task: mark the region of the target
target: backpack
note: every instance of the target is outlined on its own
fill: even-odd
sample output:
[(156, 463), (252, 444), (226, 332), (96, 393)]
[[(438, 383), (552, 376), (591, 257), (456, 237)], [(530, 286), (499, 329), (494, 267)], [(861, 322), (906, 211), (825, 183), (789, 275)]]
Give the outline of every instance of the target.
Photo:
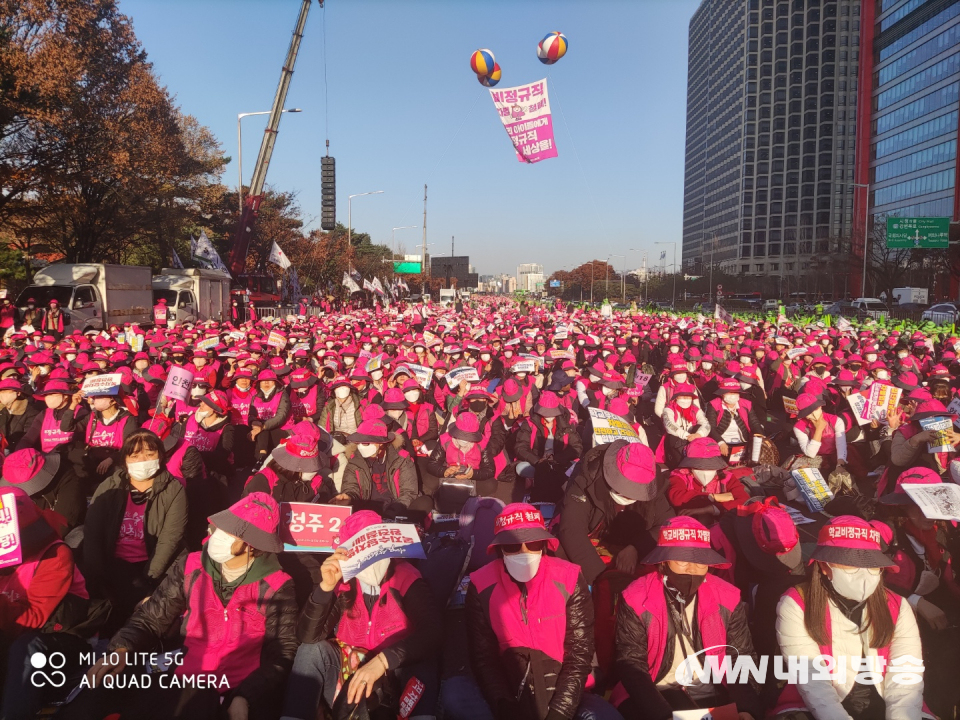
[(468, 573), (473, 572), (491, 561), (495, 557), (486, 553), (486, 549), (493, 540), (495, 518), (505, 509), (505, 503), (495, 497), (480, 497), (474, 496), (466, 500), (460, 513), (460, 527), (457, 537), (469, 543), (472, 541), (473, 548), (468, 561), (467, 568)]

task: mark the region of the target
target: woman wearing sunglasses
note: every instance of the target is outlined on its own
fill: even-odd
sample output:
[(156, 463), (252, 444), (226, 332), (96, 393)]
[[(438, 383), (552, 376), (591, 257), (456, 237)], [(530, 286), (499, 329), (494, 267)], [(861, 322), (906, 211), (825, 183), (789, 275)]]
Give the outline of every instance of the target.
[[(849, 515), (835, 517), (820, 530), (808, 582), (787, 591), (778, 605), (777, 638), (783, 656), (798, 658), (809, 674), (806, 681), (789, 682), (769, 716), (797, 718), (871, 720), (921, 718), (923, 697), (921, 642), (915, 616), (906, 598), (889, 591), (883, 585), (883, 568), (895, 565), (881, 550), (881, 523), (876, 526), (863, 519)], [(816, 672), (813, 659), (820, 655), (834, 658), (834, 667), (828, 672)]]
[(541, 513), (530, 504), (518, 503), (507, 505), (495, 521), (495, 536), (487, 551), (498, 558), (472, 573), (466, 600), (466, 618), (472, 664), (478, 687), (469, 683), (443, 695), (444, 716), (452, 720), (559, 720), (567, 718), (598, 720), (620, 720), (621, 716), (601, 697), (583, 692), (594, 654), (593, 604), (579, 566), (547, 554), (556, 551), (559, 542), (545, 528)]

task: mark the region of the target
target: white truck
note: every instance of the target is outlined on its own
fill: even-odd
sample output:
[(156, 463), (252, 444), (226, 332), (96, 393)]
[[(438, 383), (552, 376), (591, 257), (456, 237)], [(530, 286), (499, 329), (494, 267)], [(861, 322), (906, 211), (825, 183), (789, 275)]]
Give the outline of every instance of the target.
[(929, 303), (929, 292), (927, 288), (904, 287), (902, 288), (893, 288), (893, 298), (896, 303), (900, 305), (909, 304), (923, 304), (925, 305)]
[(443, 307), (453, 306), (456, 303), (457, 293), (456, 289), (451, 288), (449, 289), (440, 289), (439, 294), (439, 304)]
[(102, 264), (97, 263), (69, 264), (50, 264), (36, 273), (32, 283), (21, 292), (16, 303), (21, 310), (25, 309), (29, 299), (33, 299), (38, 308), (46, 308), (51, 299), (56, 299), (65, 313), (65, 325), (83, 332), (92, 329), (102, 330), (112, 325), (131, 323), (146, 325), (153, 324), (152, 270), (148, 267)]
[(231, 277), (222, 271), (196, 268), (180, 269), (164, 268), (159, 275), (153, 277), (153, 297), (155, 302), (162, 298), (166, 299), (168, 309), (168, 323), (172, 325), (181, 325), (200, 321), (229, 319)]

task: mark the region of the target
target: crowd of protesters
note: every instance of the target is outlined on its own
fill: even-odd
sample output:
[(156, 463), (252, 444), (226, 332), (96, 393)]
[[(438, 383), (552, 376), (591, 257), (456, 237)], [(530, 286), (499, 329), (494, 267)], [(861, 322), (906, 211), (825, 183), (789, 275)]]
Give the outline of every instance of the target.
[[(952, 565), (957, 523), (928, 518), (909, 486), (960, 483), (959, 432), (925, 428), (923, 419), (956, 418), (960, 368), (955, 337), (745, 319), (733, 321), (476, 299), (456, 309), (409, 303), (255, 320), (69, 332), (55, 307), (30, 327), (11, 310), (0, 354), (0, 490), (14, 499), (23, 561), (0, 569), (0, 655), (3, 718), (29, 718), (52, 710), (64, 718), (446, 718), (450, 720), (670, 720), (676, 711), (726, 707), (739, 720), (917, 720), (922, 717), (953, 718), (960, 695), (960, 589)], [(379, 559), (345, 582), (342, 548), (331, 554), (297, 553), (280, 541), (284, 502), (350, 506), (342, 542), (383, 521), (415, 524), (427, 551), (424, 560)], [(688, 672), (736, 658), (798, 658), (792, 680), (773, 675), (730, 683)], [(899, 401), (864, 421), (852, 399), (876, 386), (896, 389)], [(795, 470), (818, 470), (832, 496), (820, 512), (808, 506)], [(86, 392), (84, 383), (99, 375), (117, 375), (109, 393)], [(169, 377), (192, 377), (185, 397), (169, 391)], [(817, 676), (816, 655), (839, 659)]]

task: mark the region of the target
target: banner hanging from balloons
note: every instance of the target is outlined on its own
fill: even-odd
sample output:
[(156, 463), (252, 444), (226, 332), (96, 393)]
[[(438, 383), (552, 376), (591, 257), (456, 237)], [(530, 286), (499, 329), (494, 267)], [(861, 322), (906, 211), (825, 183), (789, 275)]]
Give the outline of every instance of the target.
[(490, 90), (495, 107), (515, 148), (519, 161), (531, 164), (546, 159), (558, 156), (555, 141), (546, 78), (531, 84), (502, 89)]

